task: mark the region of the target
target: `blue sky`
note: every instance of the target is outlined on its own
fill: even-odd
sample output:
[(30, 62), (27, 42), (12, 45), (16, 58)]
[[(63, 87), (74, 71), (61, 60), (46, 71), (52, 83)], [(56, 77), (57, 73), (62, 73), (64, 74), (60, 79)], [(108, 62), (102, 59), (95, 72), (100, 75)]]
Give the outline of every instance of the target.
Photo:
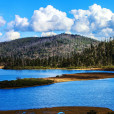
[[(0, 41), (4, 41), (16, 39), (18, 37), (37, 36), (41, 36), (51, 35), (63, 32), (78, 34), (100, 39), (106, 37), (107, 38), (111, 36), (113, 36), (114, 30), (114, 6), (114, 0), (0, 0), (0, 25)], [(48, 16), (48, 11), (54, 12)], [(43, 7), (43, 9), (38, 12), (40, 7)], [(79, 15), (81, 14), (82, 11), (84, 15)], [(106, 17), (102, 16), (106, 14)], [(40, 16), (44, 15), (44, 17), (44, 18)], [(63, 23), (59, 22), (63, 20)], [(42, 26), (46, 26), (45, 28), (43, 27), (42, 29)], [(35, 9), (37, 11), (34, 13)], [(79, 9), (84, 10), (80, 11)], [(52, 16), (51, 20), (49, 17), (51, 17)], [(107, 16), (109, 16), (108, 20)], [(66, 15), (63, 14), (66, 13)], [(7, 24), (11, 23), (10, 24), (10, 25)], [(100, 6), (101, 8), (98, 7)], [(85, 19), (84, 21), (82, 20)], [(47, 22), (49, 21), (50, 23)], [(105, 32), (105, 37), (104, 35)]]

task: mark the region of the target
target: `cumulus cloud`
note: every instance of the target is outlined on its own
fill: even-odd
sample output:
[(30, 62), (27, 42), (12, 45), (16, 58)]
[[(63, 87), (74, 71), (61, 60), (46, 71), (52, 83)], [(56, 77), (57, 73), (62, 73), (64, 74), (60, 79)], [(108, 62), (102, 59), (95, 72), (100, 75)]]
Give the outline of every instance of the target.
[(52, 32), (42, 32), (41, 36), (44, 37), (58, 35), (56, 33)]
[(109, 37), (113, 35), (114, 35), (114, 30), (110, 28), (104, 28), (106, 29), (102, 29), (97, 35), (99, 37), (103, 37), (104, 38)]
[(14, 32), (16, 31), (12, 30), (7, 32), (2, 36), (4, 37), (1, 37), (1, 41), (7, 41), (14, 40), (20, 38), (20, 33), (18, 32)]
[(64, 32), (67, 34), (73, 34), (69, 31)]
[[(88, 10), (84, 10), (80, 9), (78, 10), (74, 9), (76, 10), (71, 10), (71, 13), (74, 15), (75, 21), (74, 25), (72, 26), (72, 30), (76, 32), (76, 33), (85, 34), (89, 34), (87, 35), (91, 34), (90, 36), (92, 35), (94, 37), (100, 35), (101, 37), (105, 35), (105, 37), (107, 37), (113, 34), (110, 34), (114, 32), (114, 13), (112, 13), (112, 11), (108, 9), (100, 7), (102, 6), (95, 4), (91, 6), (90, 6)], [(102, 34), (105, 33), (104, 35)]]
[(38, 37), (38, 35), (34, 35), (33, 37)]
[[(90, 5), (88, 10), (85, 10), (81, 9), (77, 10), (75, 9), (70, 11), (71, 15), (72, 13), (74, 17), (72, 18), (68, 18), (66, 13), (59, 10), (50, 5), (44, 8), (42, 6), (39, 10), (35, 10), (33, 14), (33, 15), (29, 21), (28, 20), (27, 18), (23, 18), (18, 15), (15, 15), (15, 20), (8, 23), (7, 25), (7, 29), (9, 32), (14, 30), (15, 31), (23, 32), (26, 31), (38, 32), (42, 32), (41, 36), (47, 36), (56, 35), (56, 33), (50, 31), (58, 31), (71, 32), (82, 35), (87, 36), (93, 38), (105, 37), (109, 37), (114, 35), (114, 13), (110, 10), (106, 8), (103, 8), (99, 5), (95, 4), (91, 6)], [(3, 17), (0, 17), (0, 26), (3, 26), (5, 23), (5, 19), (4, 21)]]
[[(76, 20), (75, 24), (73, 25), (72, 30), (73, 30), (79, 33), (88, 33), (90, 31), (90, 28), (89, 28), (89, 21), (86, 20), (84, 19), (84, 20)], [(84, 20), (85, 20), (85, 21)]]
[(0, 16), (0, 27), (4, 26), (6, 22), (2, 16)]
[(8, 23), (7, 26), (7, 30), (23, 31), (27, 31), (42, 32), (58, 31), (69, 31), (74, 22), (73, 19), (68, 18), (66, 13), (61, 11), (60, 11), (52, 6), (50, 5), (49, 5), (45, 8), (41, 7), (39, 10), (35, 10), (32, 17), (31, 18), (30, 22), (28, 22), (28, 19), (24, 17), (25, 18), (21, 18), (19, 15), (15, 15), (15, 20)]
[(24, 17), (25, 18), (21, 18), (19, 15), (15, 15), (15, 20), (8, 23), (7, 29), (9, 30), (13, 30), (14, 29), (16, 31), (27, 31), (29, 26), (29, 24), (28, 19)]
[(61, 30), (68, 31), (70, 30), (72, 25), (73, 25), (73, 20), (67, 17), (66, 13), (58, 10), (53, 7), (54, 6), (49, 5), (45, 8), (43, 8), (43, 7), (38, 10), (35, 10), (31, 20), (31, 23), (30, 23), (33, 30), (37, 32), (48, 32), (53, 30), (54, 32), (54, 30), (57, 31)]

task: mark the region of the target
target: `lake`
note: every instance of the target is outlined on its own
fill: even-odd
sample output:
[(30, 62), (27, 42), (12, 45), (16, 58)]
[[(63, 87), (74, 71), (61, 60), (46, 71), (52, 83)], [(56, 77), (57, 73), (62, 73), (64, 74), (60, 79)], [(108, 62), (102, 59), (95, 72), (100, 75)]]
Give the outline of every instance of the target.
[(0, 81), (7, 80), (16, 80), (17, 77), (24, 78), (41, 78), (50, 77), (54, 77), (58, 75), (65, 74), (82, 73), (93, 72), (103, 72), (114, 73), (114, 71), (104, 71), (90, 70), (68, 70), (54, 69), (40, 70), (8, 70), (0, 69)]
[[(111, 109), (114, 110), (114, 78), (109, 78), (111, 79), (92, 80), (84, 81), (75, 81), (69, 82), (57, 83), (49, 85), (40, 86), (23, 88), (13, 89), (0, 89), (0, 110), (9, 110), (28, 109), (37, 108), (66, 106), (87, 106), (102, 107), (106, 107)], [(70, 70), (6, 70), (0, 69), (0, 80), (9, 80), (16, 79), (18, 76), (22, 78), (32, 77), (37, 78), (54, 76), (62, 74), (80, 73), (89, 72), (98, 72), (98, 71)], [(114, 71), (99, 71), (102, 72), (114, 73)]]

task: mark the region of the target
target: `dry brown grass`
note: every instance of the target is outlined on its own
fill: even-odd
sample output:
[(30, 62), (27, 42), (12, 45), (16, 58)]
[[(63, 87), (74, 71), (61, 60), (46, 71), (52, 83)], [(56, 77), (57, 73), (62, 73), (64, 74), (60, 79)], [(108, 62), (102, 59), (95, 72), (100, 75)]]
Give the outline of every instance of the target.
[(93, 110), (95, 112), (97, 112), (97, 114), (108, 114), (108, 112), (113, 112), (113, 111), (107, 108), (92, 107), (56, 107), (52, 108), (48, 108), (36, 109), (22, 110), (8, 111), (0, 111), (0, 114), (25, 114), (22, 112), (26, 112), (26, 114), (58, 114), (60, 112), (64, 112), (66, 114), (87, 114), (87, 112), (89, 112)]
[(80, 73), (78, 74), (65, 74), (59, 77), (52, 77), (46, 78), (44, 79), (54, 80), (55, 83), (61, 82), (74, 81), (87, 80), (103, 79), (106, 78), (114, 78), (114, 73)]

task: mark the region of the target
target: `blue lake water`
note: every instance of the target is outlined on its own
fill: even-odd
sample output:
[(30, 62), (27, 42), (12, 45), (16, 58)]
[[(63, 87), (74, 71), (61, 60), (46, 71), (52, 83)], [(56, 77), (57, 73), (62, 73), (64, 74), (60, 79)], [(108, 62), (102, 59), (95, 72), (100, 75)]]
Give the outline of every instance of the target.
[(80, 73), (95, 72), (103, 72), (114, 73), (114, 71), (104, 71), (90, 70), (62, 70), (58, 69), (54, 70), (55, 69), (41, 70), (6, 70), (0, 69), (0, 81), (7, 80), (14, 80), (18, 77), (23, 78), (42, 78), (49, 77), (53, 77), (57, 75), (66, 74)]
[[(114, 110), (114, 78), (109, 78), (111, 79), (92, 80), (86, 81), (77, 81), (58, 83), (49, 85), (33, 87), (24, 88), (12, 89), (0, 89), (0, 110), (11, 110), (24, 109), (41, 108), (48, 107), (67, 106), (85, 106), (102, 107), (106, 107), (111, 109)], [(0, 78), (1, 80), (8, 79), (8, 80), (15, 79), (18, 75), (22, 78), (28, 77), (32, 77), (31, 76), (36, 78), (39, 77), (45, 77), (54, 76), (66, 73), (72, 73), (91, 72), (99, 72), (97, 71), (86, 71), (66, 70), (24, 70), (20, 71), (14, 70), (0, 70)], [(106, 72), (114, 73), (114, 70), (113, 72), (109, 71), (104, 71)], [(103, 71), (99, 71), (102, 72), (104, 72)], [(9, 75), (8, 73), (9, 71)], [(44, 72), (44, 76), (43, 74)]]

